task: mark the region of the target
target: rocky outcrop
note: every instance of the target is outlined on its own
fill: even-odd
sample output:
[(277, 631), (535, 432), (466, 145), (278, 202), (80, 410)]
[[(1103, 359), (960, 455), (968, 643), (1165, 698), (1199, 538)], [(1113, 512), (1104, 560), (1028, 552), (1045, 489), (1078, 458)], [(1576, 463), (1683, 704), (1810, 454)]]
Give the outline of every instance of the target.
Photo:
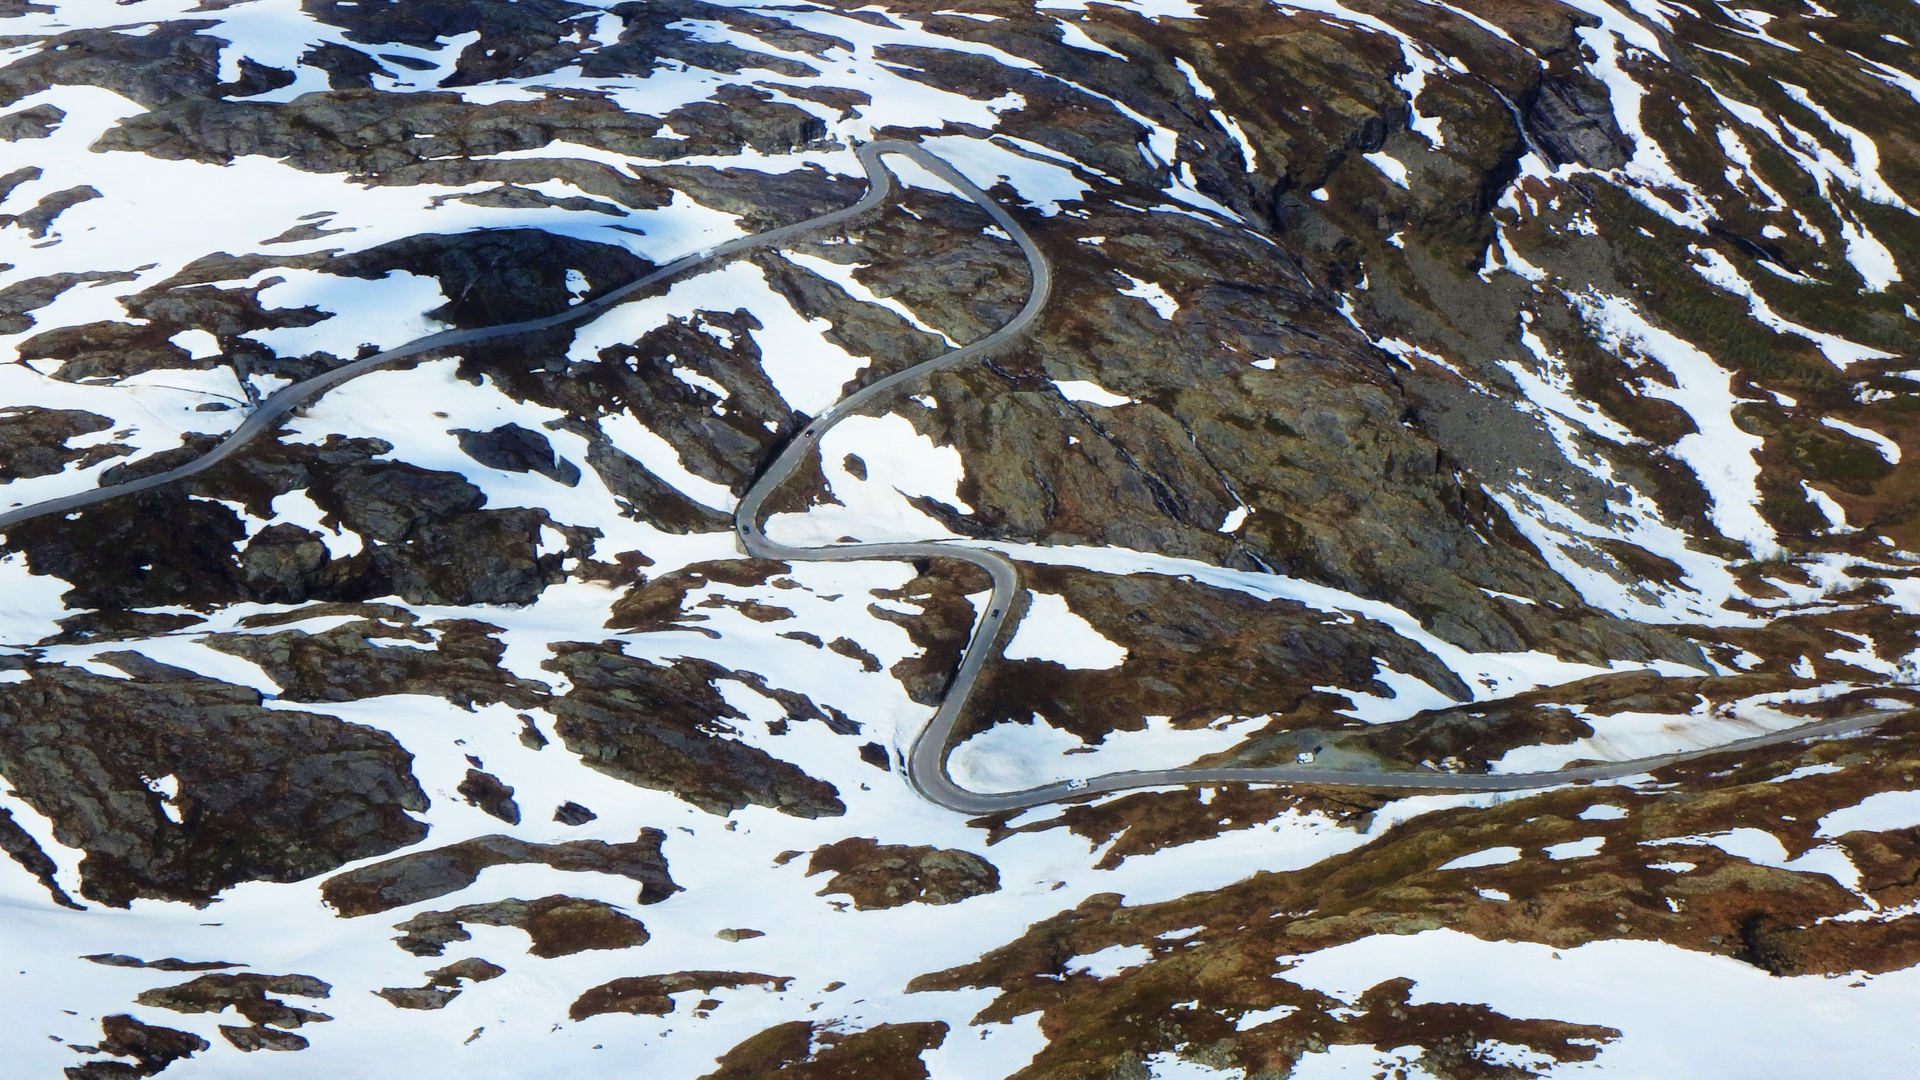
[(342, 918), (373, 914), (447, 895), (471, 885), (488, 866), (540, 863), (557, 870), (616, 874), (641, 883), (638, 903), (657, 903), (681, 889), (672, 882), (661, 847), (666, 835), (655, 829), (643, 829), (635, 842), (616, 844), (588, 840), (548, 845), (536, 844), (501, 835), (490, 835), (361, 867), (332, 877), (321, 886), (322, 897)]
[[(80, 868), (82, 896), (119, 907), (141, 897), (208, 904), (221, 890), (245, 881), (294, 881), (419, 841), (427, 830), (407, 813), (426, 809), (427, 800), (410, 773), (411, 756), (387, 733), (318, 714), (261, 708), (259, 692), (153, 665), (156, 677), (110, 678), (67, 667), (44, 664), (25, 682), (0, 684), (0, 772), (30, 805), (51, 819), (60, 842), (88, 853)], [(165, 798), (150, 782), (175, 777), (177, 794)]]
[(949, 1030), (944, 1022), (883, 1024), (853, 1032), (830, 1030), (806, 1021), (795, 1021), (773, 1026), (732, 1048), (718, 1060), (721, 1067), (701, 1080), (746, 1080), (773, 1075), (801, 1080), (924, 1080), (930, 1075), (920, 1056), (924, 1051), (941, 1047)]
[(993, 865), (971, 852), (927, 846), (883, 845), (872, 839), (850, 838), (814, 850), (808, 863), (807, 876), (828, 872), (833, 874), (818, 895), (841, 894), (850, 896), (858, 910), (886, 909), (913, 903), (944, 905), (999, 891), (999, 873)]
[(328, 998), (332, 988), (328, 983), (305, 975), (212, 974), (201, 976), (189, 982), (140, 993), (138, 1004), (185, 1013), (219, 1013), (230, 1007), (254, 1024), (296, 1029), (308, 1022), (324, 1022), (332, 1019), (324, 1014), (291, 1006), (269, 994), (315, 998)]
[(510, 899), (423, 913), (393, 927), (404, 932), (395, 940), (400, 948), (417, 956), (440, 956), (448, 943), (471, 939), (462, 923), (514, 927), (525, 931), (531, 939), (530, 954), (546, 959), (591, 950), (629, 949), (646, 943), (649, 936), (642, 923), (601, 901), (554, 895), (531, 901)]
[(708, 994), (720, 987), (733, 989), (745, 986), (763, 986), (775, 992), (785, 992), (792, 982), (791, 978), (743, 972), (719, 971), (685, 971), (662, 975), (622, 978), (591, 988), (579, 996), (569, 1008), (569, 1017), (575, 1021), (610, 1013), (624, 1013), (663, 1016), (676, 1010), (672, 994), (696, 989)]
[(463, 797), (469, 804), (510, 825), (518, 825), (521, 817), (519, 806), (514, 800), (514, 788), (505, 784), (497, 777), (477, 769), (469, 769), (465, 777), (456, 787), (456, 793)]
[[(161, 158), (227, 163), (240, 156), (257, 155), (279, 159), (295, 168), (317, 172), (345, 171), (391, 181), (469, 183), (471, 179), (444, 174), (434, 159), (479, 157), (538, 148), (562, 140), (654, 160), (736, 154), (748, 146), (763, 153), (790, 152), (824, 137), (824, 126), (817, 118), (762, 91), (734, 85), (720, 87), (713, 101), (691, 102), (657, 117), (626, 111), (602, 95), (549, 90), (541, 101), (476, 104), (454, 93), (388, 93), (371, 89), (338, 89), (307, 94), (283, 104), (189, 98), (123, 120), (94, 144), (101, 151), (134, 151)], [(685, 134), (687, 138), (656, 137), (664, 126)]]
[(132, 1063), (97, 1060), (66, 1068), (64, 1072), (68, 1080), (119, 1080), (126, 1077), (142, 1077), (154, 1075), (176, 1061), (209, 1049), (211, 1044), (199, 1036), (185, 1031), (144, 1023), (125, 1013), (103, 1017), (101, 1021), (103, 1036), (97, 1046), (75, 1048), (84, 1053), (98, 1052), (114, 1056), (134, 1059)]
[(845, 813), (835, 788), (752, 745), (728, 737), (727, 720), (746, 719), (717, 693), (712, 680), (725, 671), (703, 661), (683, 660), (668, 667), (625, 655), (617, 646), (562, 643), (544, 667), (566, 676), (572, 689), (549, 704), (560, 739), (590, 767), (636, 786), (668, 791), (711, 813), (723, 815), (748, 805), (768, 806), (795, 817), (815, 818)]
[(462, 983), (476, 983), (490, 980), (505, 974), (505, 969), (478, 957), (469, 957), (426, 973), (427, 983), (419, 988), (382, 988), (374, 993), (398, 1008), (425, 1011), (440, 1010), (462, 993)]
[[(249, 1026), (218, 1024), (222, 1036), (235, 1047), (246, 1052), (257, 1050), (293, 1051), (307, 1048), (308, 1039), (289, 1030), (314, 1022), (326, 1022), (334, 1019), (326, 1014), (289, 1005), (270, 994), (316, 998), (329, 997), (332, 987), (326, 982), (303, 975), (274, 976), (251, 974), (229, 975), (204, 975), (188, 983), (142, 992), (136, 1000), (139, 1004), (184, 1013), (220, 1013), (231, 1007), (249, 1022)], [(199, 1049), (207, 1048), (203, 1040)]]
[[(25, 552), (31, 569), (77, 583), (68, 601), (79, 606), (126, 607), (228, 603), (250, 598), (286, 604), (312, 599), (354, 601), (396, 593), (412, 604), (529, 603), (555, 579), (568, 552), (542, 550), (542, 529), (555, 527), (545, 511), (523, 508), (483, 509), (485, 495), (459, 475), (369, 460), (392, 449), (381, 441), (335, 438), (318, 445), (264, 443), (185, 483), (103, 503), (63, 517), (34, 519), (8, 531), (4, 550)], [(249, 538), (238, 514), (216, 500), (229, 500), (266, 515), (274, 498), (301, 489), (329, 515), (325, 526), (359, 534), (363, 551), (335, 559), (317, 534), (292, 526), (272, 526)], [(102, 483), (117, 483), (165, 470), (200, 455), (212, 440), (192, 435), (180, 449), (149, 456), (134, 466), (114, 466), (101, 476)], [(561, 525), (558, 530), (583, 542), (586, 535)]]
[[(200, 639), (206, 645), (258, 663), (281, 688), (281, 698), (294, 701), (345, 701), (396, 693), (432, 693), (467, 708), (500, 701), (526, 708), (545, 697), (546, 687), (503, 671), (498, 665), (505, 648), (494, 635), (501, 628), (474, 620), (459, 619), (420, 625), (411, 611), (388, 605), (320, 604), (287, 612), (248, 617), (244, 624), (258, 628), (336, 615), (364, 613), (369, 616), (315, 633), (294, 629), (271, 633), (210, 634)], [(403, 641), (409, 644), (383, 645), (382, 640)]]

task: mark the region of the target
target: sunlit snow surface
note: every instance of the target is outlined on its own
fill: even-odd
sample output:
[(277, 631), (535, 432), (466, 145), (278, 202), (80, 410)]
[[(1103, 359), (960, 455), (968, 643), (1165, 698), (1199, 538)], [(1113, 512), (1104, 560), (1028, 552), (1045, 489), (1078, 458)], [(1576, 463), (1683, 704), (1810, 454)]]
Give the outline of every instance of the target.
[[(851, 1031), (880, 1022), (943, 1020), (954, 1033), (924, 1059), (935, 1080), (998, 1080), (1045, 1044), (1035, 1015), (969, 1027), (994, 991), (906, 995), (911, 977), (969, 961), (1094, 892), (1147, 903), (1318, 863), (1421, 813), (1494, 801), (1491, 796), (1423, 796), (1382, 806), (1364, 832), (1303, 813), (1095, 870), (1093, 844), (1064, 830), (1014, 834), (988, 850), (983, 833), (848, 752), (847, 739), (805, 722), (777, 737), (744, 723), (737, 736), (836, 786), (847, 816), (808, 822), (753, 806), (724, 820), (590, 770), (560, 745), (527, 749), (515, 709), (396, 695), (341, 704), (278, 703), (383, 729), (401, 743), (432, 803), (424, 849), (503, 831), (532, 842), (627, 839), (657, 826), (681, 894), (641, 909), (628, 878), (497, 866), (456, 895), (349, 921), (321, 906), (317, 881), (237, 886), (208, 909), (140, 900), (129, 910), (60, 910), (16, 863), (0, 860), (0, 1012), (9, 1076), (54, 1076), (100, 1038), (99, 1017), (122, 1012), (205, 1036), (215, 1049), (169, 1067), (167, 1077), (696, 1077), (752, 1033), (792, 1019), (827, 1019)], [(532, 227), (614, 245), (659, 262), (747, 233), (739, 219), (686, 198), (619, 216), (459, 202), (492, 184), (371, 186), (253, 156), (218, 165), (87, 149), (139, 104), (102, 87), (59, 86), (9, 106), (57, 105), (67, 116), (49, 138), (12, 144), (6, 155), (45, 170), (11, 193), (9, 210), (82, 183), (102, 194), (63, 213), (45, 245), (8, 231), (5, 278), (143, 266), (134, 281), (79, 285), (34, 313), (34, 329), (0, 337), (8, 349), (44, 329), (124, 317), (118, 301), (209, 253), (357, 251), (417, 234)], [(1415, 978), (1414, 1001), (1482, 1001), (1515, 1017), (1548, 1016), (1621, 1028), (1594, 1066), (1625, 1076), (1907, 1075), (1915, 972), (1863, 980), (1776, 979), (1732, 961), (1635, 941), (1563, 950), (1435, 932), (1364, 940), (1302, 958), (1285, 977), (1346, 1000), (1387, 977)], [(495, 507), (543, 507), (559, 522), (602, 530), (595, 554), (644, 550), (656, 575), (737, 553), (730, 533), (668, 534), (626, 517), (592, 469), (575, 486), (476, 465), (449, 432), (512, 423), (546, 432), (561, 458), (585, 460), (587, 439), (543, 426), (561, 414), (459, 376), (457, 358), (377, 373), (335, 390), (284, 426), (287, 442), (370, 436), (393, 445), (386, 459), (465, 475)], [(914, 578), (905, 563), (796, 564), (790, 590), (708, 583), (707, 596), (788, 607), (812, 634), (856, 641), (881, 667), (809, 646), (723, 606), (696, 632), (619, 635), (633, 657), (707, 659), (841, 708), (877, 740), (903, 751), (929, 715), (887, 671), (919, 651), (903, 629), (872, 611), (872, 595)], [(1633, 492), (1600, 524), (1524, 487), (1495, 496), (1590, 605), (1646, 622), (1740, 622), (1726, 560), (1688, 547), (1685, 535)], [(872, 96), (855, 115), (800, 100), (842, 145), (688, 164), (859, 175), (846, 143), (890, 126), (990, 128), (1022, 102), (937, 90), (877, 59), (876, 48), (902, 45), (970, 51), (1025, 71), (1033, 62), (930, 30), (905, 13), (889, 27), (815, 8), (780, 16), (852, 44), (811, 57), (705, 22), (702, 36), (813, 65), (819, 83)], [(909, 500), (930, 499), (967, 514), (961, 453), (893, 413), (852, 417), (825, 436), (821, 465), (836, 501), (770, 519), (769, 536), (789, 544), (960, 538)], [(1734, 421), (1737, 397), (1710, 347), (1652, 326), (1629, 298), (1592, 290), (1577, 298), (1596, 332), (1619, 353), (1665, 369), (1647, 394), (1673, 402), (1697, 428), (1672, 450), (1699, 477), (1720, 532), (1764, 555), (1778, 539), (1758, 513), (1756, 439)], [(735, 262), (687, 277), (582, 327), (565, 356), (576, 361), (702, 309), (752, 314), (773, 387), (794, 410), (816, 416), (870, 368), (830, 338), (831, 322), (794, 311), (752, 263)], [(1157, 573), (1381, 623), (1437, 656), (1484, 700), (1619, 669), (1691, 674), (1673, 663), (1600, 667), (1533, 653), (1474, 654), (1444, 642), (1392, 604), (1291, 577), (1115, 548), (991, 545), (1016, 558), (1116, 575)], [(1227, 717), (1192, 727), (1151, 716), (1093, 746), (1037, 717), (974, 735), (951, 758), (956, 780), (985, 791), (1185, 762), (1236, 746), (1266, 718)], [(264, 973), (301, 972), (333, 983), (306, 1051), (263, 1058), (233, 1052), (216, 1030), (235, 1018), (134, 1007), (138, 992), (187, 977), (86, 963), (80, 953), (232, 960)], [(247, 389), (225, 368), (79, 385), (12, 363), (0, 367), (0, 404), (95, 411), (115, 425), (70, 445), (119, 442), (139, 457), (235, 427)], [(278, 267), (252, 276), (268, 307), (317, 306), (329, 319), (248, 334), (284, 355), (389, 347), (440, 327), (427, 313), (446, 302), (434, 280), (397, 272), (375, 282)], [(188, 17), (217, 22), (222, 78), (238, 78), (241, 56), (298, 73), (295, 84), (251, 99), (284, 102), (327, 85), (300, 54), (346, 37), (285, 0), (219, 5), (143, 0), (60, 6), (4, 21), (10, 35)], [(798, 861), (774, 858), (848, 837), (981, 851), (999, 868), (1002, 891), (950, 906), (844, 911)], [(535, 960), (521, 931), (470, 925), (472, 939), (425, 963), (393, 947), (390, 926), (424, 910), (558, 892), (623, 906), (652, 933), (645, 947)], [(1633, 150), (1624, 172), (1642, 203), (1696, 230), (1713, 212), (1646, 132), (1628, 50), (1661, 55), (1661, 5), (1578, 0), (1600, 25), (1579, 30)], [(1591, 718), (1595, 735), (1564, 746), (1520, 747), (1495, 765), (1508, 772), (1707, 746), (1798, 722), (1757, 699), (1737, 717), (1622, 713)], [(1843, 154), (1735, 101), (1736, 141), (1786, 153), (1829, 200), (1841, 192), (1905, 212), (1870, 140), (1791, 86)], [(414, 608), (421, 619), (478, 617), (501, 627), (505, 669), (565, 691), (565, 680), (541, 667), (554, 642), (603, 639), (615, 591), (570, 582), (521, 609)], [(717, 990), (718, 1010), (696, 1018), (689, 994), (671, 1016), (565, 1019), (579, 991), (614, 978), (681, 970), (740, 970), (794, 977), (788, 990)], [(1054, 218), (1092, 189), (1072, 164), (1029, 144), (943, 135), (925, 144), (983, 187), (1003, 182), (1040, 215)], [(536, 101), (540, 85), (604, 90), (624, 108), (662, 115), (735, 77), (679, 64), (642, 79), (585, 80), (577, 70), (453, 90), (473, 101)], [(1089, 671), (1116, 669), (1128, 655), (1055, 595), (1036, 591), (1005, 655)], [(1575, 398), (1560, 360), (1528, 344), (1539, 365), (1509, 370), (1575, 464), (1617, 480), (1577, 437), (1627, 441), (1624, 430)], [(1326, 0), (1287, 5), (1392, 37), (1403, 53), (1412, 132), (1438, 147), (1444, 128), (1421, 93), (1458, 63), (1381, 18)], [(264, 670), (195, 640), (277, 607), (245, 604), (137, 648), (153, 659), (277, 695)], [(0, 555), (0, 645), (21, 646), (57, 633), (66, 584)], [(726, 512), (734, 497), (631, 415), (600, 422), (613, 445), (697, 503)], [(370, 991), (421, 983), (423, 971), (474, 955), (508, 968), (434, 1013), (397, 1010)], [(1166, 210), (1230, 225), (1239, 216), (1199, 190), (1171, 129), (1133, 113), (1147, 132), (1140, 153), (1167, 166)], [(1774, 315), (1741, 276), (1702, 254), (1696, 271), (1771, 328), (1805, 338), (1843, 368), (1882, 354)], [(1858, 879), (1834, 844), (1791, 858), (1773, 835), (1746, 829), (1662, 842), (1711, 846), (1757, 863)], [(1599, 539), (1627, 539), (1677, 563), (1684, 586), (1626, 588), (1588, 557)], [(1382, 667), (1391, 698), (1346, 688), (1350, 717), (1381, 724), (1451, 701), (1417, 678)], [(1839, 208), (1846, 260), (1871, 292), (1909, 277), (1856, 213)], [(1914, 792), (1877, 795), (1821, 819), (1820, 836), (1920, 824)], [(513, 788), (528, 817), (511, 830), (453, 794), (473, 755)], [(429, 69), (375, 77), (378, 90), (432, 90), (477, 33), (426, 46), (381, 44)], [(94, 487), (114, 458), (0, 488), (0, 509)], [(79, 852), (58, 842), (50, 822), (0, 785), (0, 804), (40, 843), (77, 894)], [(1306, 1057), (1295, 1077), (1368, 1075), (1406, 1060), (1363, 1046)], [(276, 499), (273, 520), (319, 530), (336, 556), (358, 549), (301, 491)], [(839, 263), (796, 254), (795, 263), (943, 338), (906, 304), (865, 290)], [(1190, 65), (1182, 74), (1252, 172), (1261, 155)], [(1128, 275), (1114, 287), (1166, 324), (1182, 310), (1166, 285)], [(1083, 378), (1051, 383), (1073, 408), (1122, 409), (1137, 399)], [(1109, 978), (1146, 959), (1144, 947), (1118, 946), (1069, 959), (1067, 968)], [(97, 654), (128, 644), (50, 646), (45, 658), (120, 678)], [(622, 154), (559, 143), (493, 158), (571, 157), (625, 169)], [(1156, 22), (1197, 16), (1185, 0), (1126, 0), (1120, 5)], [(1502, 233), (1488, 273), (1544, 276)], [(585, 831), (549, 822), (549, 808), (572, 800), (600, 814)], [(1105, 59), (1121, 56), (1064, 18), (1064, 45)], [(1365, 157), (1388, 183), (1409, 187), (1407, 163), (1382, 151)], [(326, 236), (262, 246), (317, 213), (327, 212)], [(1162, 1079), (1220, 1074), (1161, 1054), (1149, 1066)], [(1898, 445), (1868, 428), (1829, 422), (1897, 462)], [(1503, 865), (1520, 851), (1492, 847), (1442, 868)], [(587, 37), (612, 44), (621, 20), (588, 12)], [(729, 700), (752, 717), (770, 700), (729, 682)], [(946, 191), (931, 174), (901, 163), (902, 184)], [(1553, 859), (1593, 855), (1593, 838), (1547, 849)], [(1809, 594), (1840, 582), (1840, 566), (1818, 565)], [(535, 186), (554, 198), (591, 194), (556, 179)], [(211, 352), (203, 331), (175, 339), (193, 357)], [(1920, 81), (1891, 69), (1880, 74), (1920, 98)], [(766, 936), (730, 943), (714, 933), (742, 926)], [(1388, 338), (1388, 351), (1433, 359), (1432, 352)], [(536, 708), (532, 722), (551, 739), (555, 718)]]

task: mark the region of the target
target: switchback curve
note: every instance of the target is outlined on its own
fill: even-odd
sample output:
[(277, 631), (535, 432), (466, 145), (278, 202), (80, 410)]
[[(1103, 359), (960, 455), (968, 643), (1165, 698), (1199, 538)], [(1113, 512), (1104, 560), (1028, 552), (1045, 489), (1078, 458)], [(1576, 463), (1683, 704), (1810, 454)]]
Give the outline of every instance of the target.
[(1432, 772), (1359, 772), (1298, 765), (1126, 771), (1010, 792), (975, 792), (957, 786), (947, 772), (946, 757), (953, 729), (998, 641), (1019, 586), (1014, 562), (990, 550), (937, 543), (840, 544), (809, 548), (788, 547), (766, 537), (759, 521), (765, 501), (806, 459), (831, 427), (882, 395), (924, 375), (980, 357), (1020, 336), (1042, 312), (1052, 287), (1052, 268), (1032, 238), (1011, 214), (941, 158), (910, 142), (885, 140), (860, 145), (856, 155), (870, 182), (866, 195), (844, 209), (691, 253), (601, 296), (554, 315), (490, 327), (439, 332), (290, 385), (267, 397), (227, 438), (199, 458), (163, 472), (0, 512), (0, 532), (20, 523), (168, 484), (210, 469), (331, 388), (400, 361), (585, 323), (646, 289), (706, 263), (851, 221), (887, 200), (894, 180), (880, 159), (888, 155), (905, 156), (941, 178), (988, 214), (1017, 244), (1028, 262), (1031, 278), (1028, 301), (1009, 322), (979, 340), (869, 384), (840, 400), (803, 428), (761, 472), (737, 505), (734, 528), (742, 550), (756, 557), (792, 561), (946, 558), (967, 561), (989, 572), (992, 595), (934, 716), (914, 739), (907, 758), (907, 779), (929, 801), (962, 813), (986, 813), (1016, 810), (1086, 795), (1139, 788), (1230, 783), (1297, 783), (1373, 789), (1472, 792), (1512, 791), (1632, 776), (1660, 766), (1711, 755), (1860, 730), (1907, 710), (1882, 710), (1778, 731), (1713, 748), (1551, 772), (1485, 775)]

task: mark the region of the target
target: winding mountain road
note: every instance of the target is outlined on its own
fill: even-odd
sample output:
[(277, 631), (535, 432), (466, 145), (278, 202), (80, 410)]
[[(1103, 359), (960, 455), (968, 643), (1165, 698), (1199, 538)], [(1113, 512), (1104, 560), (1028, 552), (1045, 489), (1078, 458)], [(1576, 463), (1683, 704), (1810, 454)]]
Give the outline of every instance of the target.
[(197, 459), (163, 472), (0, 512), (0, 532), (26, 521), (73, 510), (176, 481), (209, 470), (330, 388), (403, 360), (585, 323), (645, 290), (709, 262), (843, 224), (881, 205), (892, 192), (893, 177), (880, 158), (901, 155), (932, 172), (992, 217), (1020, 248), (1032, 272), (1028, 300), (1011, 321), (977, 341), (870, 383), (831, 406), (788, 442), (742, 496), (735, 513), (735, 535), (747, 555), (788, 562), (939, 558), (967, 561), (989, 572), (992, 594), (936, 713), (916, 737), (907, 756), (907, 780), (922, 797), (951, 810), (976, 814), (1016, 810), (1091, 794), (1141, 788), (1229, 783), (1296, 783), (1372, 789), (1468, 792), (1512, 791), (1633, 776), (1658, 767), (1712, 755), (1861, 730), (1908, 710), (1880, 710), (1777, 731), (1711, 748), (1549, 772), (1484, 775), (1444, 773), (1340, 770), (1301, 765), (1127, 771), (1009, 792), (975, 792), (954, 784), (945, 765), (953, 729), (1000, 637), (1019, 586), (1015, 563), (993, 551), (938, 543), (849, 543), (799, 549), (767, 538), (759, 521), (765, 500), (799, 468), (831, 427), (881, 396), (928, 373), (974, 360), (1020, 336), (1042, 312), (1052, 288), (1052, 268), (1029, 234), (1011, 214), (945, 161), (913, 143), (887, 139), (861, 145), (856, 153), (869, 181), (869, 191), (850, 207), (689, 254), (608, 293), (552, 316), (489, 327), (436, 333), (287, 386), (265, 399), (224, 441)]

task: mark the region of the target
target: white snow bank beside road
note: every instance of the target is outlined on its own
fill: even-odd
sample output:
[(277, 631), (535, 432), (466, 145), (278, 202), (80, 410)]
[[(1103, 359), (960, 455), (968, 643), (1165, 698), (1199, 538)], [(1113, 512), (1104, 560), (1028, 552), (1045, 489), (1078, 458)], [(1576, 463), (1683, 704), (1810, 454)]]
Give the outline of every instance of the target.
[(949, 772), (955, 782), (970, 790), (992, 792), (1016, 791), (1065, 780), (1085, 778), (1115, 772), (1177, 767), (1203, 756), (1233, 748), (1267, 718), (1223, 718), (1208, 726), (1187, 730), (1175, 729), (1169, 717), (1147, 717), (1142, 731), (1110, 731), (1101, 743), (1089, 745), (1072, 733), (1053, 726), (1037, 713), (1030, 723), (999, 723), (957, 745), (949, 759)]
[(920, 434), (906, 417), (891, 413), (879, 417), (849, 416), (822, 435), (819, 447), (820, 465), (837, 504), (816, 505), (803, 513), (770, 514), (764, 525), (766, 535), (775, 542), (795, 546), (831, 545), (849, 534), (864, 542), (904, 541), (954, 538), (957, 534), (907, 501), (912, 497), (927, 497), (970, 515), (974, 510), (959, 496), (959, 486), (965, 475), (959, 451)]
[(447, 303), (437, 279), (395, 270), (378, 279), (361, 279), (290, 268), (277, 268), (260, 273), (253, 283), (277, 276), (283, 280), (260, 291), (258, 300), (268, 308), (316, 307), (329, 316), (311, 326), (262, 329), (245, 334), (282, 356), (297, 357), (323, 351), (347, 361), (353, 359), (360, 344), (371, 344), (387, 350), (443, 329), (446, 325), (424, 314)]

